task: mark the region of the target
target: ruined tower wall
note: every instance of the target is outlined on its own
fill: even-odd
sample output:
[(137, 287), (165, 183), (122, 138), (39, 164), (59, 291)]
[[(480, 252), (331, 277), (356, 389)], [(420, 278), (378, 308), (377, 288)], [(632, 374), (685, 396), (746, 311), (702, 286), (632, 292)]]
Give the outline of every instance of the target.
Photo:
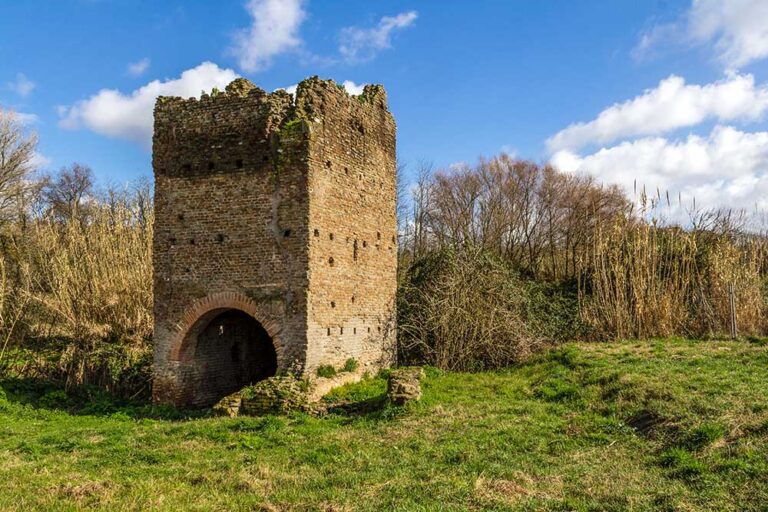
[(353, 358), (369, 369), (387, 365), (393, 358), (394, 340), (394, 305), (396, 286), (396, 243), (395, 122), (387, 108), (386, 96), (382, 87), (368, 86), (361, 97), (351, 97), (332, 82), (318, 81), (297, 90), (297, 111), (307, 119), (314, 120), (309, 157), (309, 222), (311, 233), (309, 249), (308, 340), (307, 367), (313, 368), (321, 364), (341, 365), (349, 358)]
[(252, 301), (262, 324), (268, 325), (279, 340), (278, 359), (282, 367), (303, 366), (306, 346), (307, 229), (308, 209), (306, 154), (307, 146), (304, 140), (280, 140), (279, 132), (292, 110), (292, 97), (282, 92), (269, 95), (255, 88), (214, 97), (196, 99), (161, 98), (156, 105), (153, 163), (155, 171), (156, 230), (153, 249), (155, 273), (155, 399), (166, 402), (191, 403), (205, 399), (205, 382), (199, 382), (202, 368), (215, 368), (221, 362), (179, 353), (183, 337), (201, 312), (231, 307), (233, 301)]
[[(395, 126), (382, 87), (369, 85), (362, 96), (351, 96), (333, 82), (312, 78), (299, 83), (295, 100), (283, 90), (268, 94), (240, 78), (221, 93), (196, 99), (160, 98), (156, 104), (153, 163), (155, 174), (154, 286), (155, 290), (155, 400), (180, 405), (207, 405), (219, 398), (223, 390), (262, 375), (248, 371), (256, 367), (313, 376), (318, 365), (342, 366), (349, 357), (357, 360), (365, 371), (389, 364), (394, 346), (394, 303), (396, 283), (395, 156)], [(272, 341), (274, 366), (258, 358), (255, 351)]]

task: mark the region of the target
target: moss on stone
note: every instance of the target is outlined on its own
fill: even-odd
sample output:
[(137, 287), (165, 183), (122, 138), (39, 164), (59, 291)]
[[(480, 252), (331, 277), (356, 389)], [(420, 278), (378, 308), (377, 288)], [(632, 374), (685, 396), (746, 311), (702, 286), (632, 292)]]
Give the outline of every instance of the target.
[(306, 410), (309, 402), (307, 391), (300, 380), (292, 376), (275, 377), (268, 378), (241, 390), (240, 395), (242, 399), (241, 414), (248, 415), (281, 414)]

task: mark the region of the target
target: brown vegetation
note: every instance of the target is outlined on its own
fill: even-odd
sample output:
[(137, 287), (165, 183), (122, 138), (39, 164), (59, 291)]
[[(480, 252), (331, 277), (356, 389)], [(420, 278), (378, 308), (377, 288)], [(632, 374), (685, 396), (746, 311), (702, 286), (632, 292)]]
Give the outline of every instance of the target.
[(399, 359), (401, 363), (427, 362), (440, 368), (459, 371), (471, 371), (504, 367), (519, 361), (542, 346), (544, 338), (529, 310), (528, 295), (517, 275), (503, 262), (479, 249), (461, 251), (439, 251), (418, 259), (410, 267), (401, 282), (398, 305), (399, 315)]
[[(413, 269), (419, 270), (430, 255), (448, 250), (464, 254), (459, 262), (492, 256), (523, 278), (518, 293), (525, 298), (528, 313), (503, 328), (518, 333), (494, 343), (497, 351), (518, 350), (519, 335), (528, 332), (537, 333), (539, 342), (558, 340), (550, 322), (565, 326), (573, 339), (585, 334), (594, 339), (638, 338), (677, 335), (702, 337), (728, 335), (730, 328), (729, 285), (735, 289), (736, 318), (740, 335), (765, 335), (768, 331), (766, 316), (766, 271), (768, 238), (751, 227), (745, 214), (736, 212), (695, 210), (676, 222), (662, 221), (661, 214), (672, 210), (669, 199), (663, 208), (660, 194), (650, 199), (643, 194), (635, 204), (615, 187), (606, 187), (585, 176), (566, 175), (552, 168), (502, 155), (475, 165), (434, 172), (424, 165), (412, 190), (412, 204), (406, 219), (401, 220), (401, 280), (404, 292), (413, 284)], [(503, 321), (497, 303), (493, 306), (486, 302), (496, 285), (488, 282), (494, 274), (485, 272), (464, 281), (465, 265), (442, 276), (438, 288), (418, 298), (422, 313), (413, 317), (401, 294), (400, 334), (405, 348), (427, 343), (435, 349), (459, 344), (452, 357), (458, 358), (478, 340), (478, 334), (445, 329), (450, 317), (460, 318), (463, 326)], [(432, 305), (457, 279), (461, 282), (448, 305)], [(581, 325), (576, 325), (559, 306), (568, 307), (571, 289)], [(529, 292), (531, 281), (560, 291), (537, 296)], [(459, 294), (467, 304), (444, 316)], [(427, 360), (448, 368), (436, 354)], [(560, 302), (554, 309), (541, 302)]]
[[(92, 170), (77, 163), (52, 176), (35, 177), (29, 164), (34, 148), (34, 137), (24, 138), (22, 127), (7, 118), (0, 126), (0, 154), (13, 156), (0, 161), (0, 181), (16, 183), (8, 189), (15, 196), (3, 203), (9, 205), (0, 232), (0, 368), (12, 366), (25, 375), (60, 379), (71, 385), (90, 383), (117, 390), (124, 386), (135, 388), (137, 379), (146, 381), (146, 370), (137, 370), (143, 377), (129, 373), (136, 366), (148, 366), (151, 334), (152, 286), (151, 248), (153, 212), (150, 186), (146, 183), (123, 189), (94, 190)], [(22, 368), (9, 354), (9, 348), (17, 352), (28, 347), (36, 347), (23, 360)], [(3, 135), (4, 131), (16, 132), (14, 147), (6, 143), (15, 138)]]
[(616, 186), (604, 187), (588, 176), (562, 174), (550, 166), (541, 166), (531, 162), (518, 160), (504, 154), (489, 160), (482, 160), (474, 167), (464, 165), (456, 169), (431, 173), (429, 166), (421, 166), (413, 191), (411, 216), (404, 222), (401, 250), (406, 259), (419, 257), (432, 250), (446, 248), (475, 247), (495, 253), (526, 275), (550, 279), (575, 278), (593, 243), (597, 227), (630, 215), (631, 203)]
[[(467, 370), (500, 367), (517, 361), (543, 345), (571, 338), (606, 339), (679, 335), (725, 336), (730, 330), (729, 286), (733, 286), (740, 335), (768, 334), (766, 315), (767, 239), (736, 213), (697, 211), (676, 223), (660, 221), (660, 197), (632, 202), (617, 187), (606, 187), (585, 176), (563, 174), (551, 167), (501, 156), (437, 173), (423, 165), (409, 194), (402, 183), (399, 189), (400, 251), (399, 333), (401, 362), (425, 361), (444, 368)], [(151, 348), (151, 250), (153, 211), (150, 186), (145, 183), (123, 189), (95, 190), (90, 169), (76, 164), (52, 176), (34, 177), (32, 165), (36, 140), (7, 113), (0, 113), (0, 367), (34, 376), (55, 377), (73, 385), (89, 383), (130, 394), (146, 391)], [(31, 348), (24, 358), (13, 356)]]
[(764, 335), (767, 331), (765, 283), (766, 237), (747, 233), (733, 227), (733, 217), (726, 213), (705, 214), (711, 222), (686, 230), (675, 227), (662, 227), (649, 222), (635, 223), (629, 228), (624, 218), (600, 229), (593, 246), (589, 263), (582, 278), (582, 315), (606, 338), (616, 338), (684, 335), (697, 337), (727, 334), (730, 330), (729, 285), (734, 286), (737, 324), (741, 334)]

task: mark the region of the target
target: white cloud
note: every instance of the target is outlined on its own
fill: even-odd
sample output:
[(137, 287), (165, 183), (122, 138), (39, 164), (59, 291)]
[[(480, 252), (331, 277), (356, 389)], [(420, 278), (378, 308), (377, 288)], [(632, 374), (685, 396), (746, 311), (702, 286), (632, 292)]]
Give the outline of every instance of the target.
[(638, 192), (644, 188), (653, 196), (658, 188), (663, 197), (667, 192), (675, 199), (680, 194), (685, 202), (695, 198), (698, 204), (710, 207), (768, 208), (768, 132), (744, 132), (729, 126), (716, 126), (707, 137), (691, 135), (681, 140), (670, 140), (660, 137), (645, 138), (602, 149), (590, 155), (582, 156), (567, 150), (558, 151), (551, 159), (552, 164), (566, 172), (583, 172), (590, 173), (603, 182), (620, 184), (632, 197), (637, 186)]
[(13, 112), (13, 114), (15, 121), (22, 125), (26, 125), (26, 126), (30, 125), (35, 124), (39, 121), (39, 117), (37, 114), (20, 112)]
[[(347, 92), (352, 95), (359, 95), (363, 93), (364, 88), (366, 84), (357, 84), (349, 80), (345, 80), (342, 84)], [(298, 84), (294, 84), (284, 88), (279, 88), (295, 96)]]
[(688, 31), (691, 37), (700, 42), (713, 42), (719, 60), (728, 68), (737, 68), (768, 56), (768, 2), (764, 0), (694, 0), (688, 17)]
[(707, 85), (686, 84), (684, 78), (673, 75), (661, 81), (656, 88), (647, 90), (643, 94), (624, 102), (615, 104), (604, 110), (592, 121), (572, 124), (547, 140), (547, 146), (552, 152), (564, 149), (576, 150), (590, 144), (605, 144), (627, 137), (661, 134), (683, 127), (694, 126), (708, 119), (714, 119), (718, 121), (758, 120), (768, 108), (768, 87), (755, 85), (754, 76), (747, 74), (730, 76), (722, 80)]
[(215, 63), (205, 62), (196, 67), (183, 72), (179, 78), (162, 81), (155, 80), (128, 94), (112, 89), (103, 89), (89, 98), (68, 107), (59, 107), (59, 113), (61, 117), (59, 124), (62, 128), (73, 129), (84, 127), (102, 135), (139, 142), (146, 148), (150, 148), (153, 129), (153, 110), (156, 98), (161, 95), (169, 96), (196, 97), (203, 91), (209, 91), (215, 87), (222, 89), (238, 76), (233, 70), (219, 68)]
[(149, 58), (145, 58), (133, 63), (129, 63), (127, 69), (129, 74), (136, 77), (143, 75), (147, 70), (150, 66), (151, 62)]
[(3, 107), (0, 103), (0, 117), (11, 117), (16, 124), (27, 126), (32, 125), (38, 123), (40, 119), (37, 114), (21, 112), (17, 111), (12, 108)]
[(251, 26), (236, 33), (234, 45), (229, 51), (238, 59), (239, 67), (248, 72), (254, 72), (262, 70), (268, 67), (273, 57), (281, 53), (299, 48), (302, 42), (299, 36), (299, 28), (306, 17), (306, 13), (303, 8), (304, 0), (250, 0), (245, 7), (252, 19)]
[(407, 11), (394, 16), (384, 16), (375, 27), (369, 28), (349, 27), (342, 29), (340, 36), (340, 43), (339, 50), (343, 58), (351, 62), (371, 59), (381, 50), (391, 48), (391, 41), (394, 32), (409, 27), (414, 23), (418, 16), (417, 11)]
[(690, 7), (678, 21), (656, 25), (652, 27), (642, 35), (639, 42), (633, 51), (634, 57), (643, 57), (655, 47), (671, 44), (698, 45), (712, 45), (717, 60), (727, 69), (733, 70), (768, 57), (768, 2), (764, 0), (692, 0)]
[(346, 90), (350, 95), (362, 95), (363, 91), (366, 84), (356, 84), (352, 81), (346, 79), (342, 84)]
[(25, 74), (21, 73), (17, 73), (16, 78), (13, 82), (7, 83), (8, 88), (16, 93), (22, 97), (26, 97), (36, 88), (36, 84), (32, 81), (27, 78)]
[(41, 169), (49, 167), (53, 160), (44, 155), (36, 151), (35, 151), (29, 164), (35, 169)]

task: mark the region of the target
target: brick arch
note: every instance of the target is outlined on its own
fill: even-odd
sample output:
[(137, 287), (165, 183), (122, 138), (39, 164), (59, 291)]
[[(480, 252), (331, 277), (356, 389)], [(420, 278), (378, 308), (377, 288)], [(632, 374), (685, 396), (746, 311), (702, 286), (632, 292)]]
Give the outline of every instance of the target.
[(270, 337), (275, 350), (278, 369), (282, 367), (284, 355), (280, 336), (282, 327), (281, 322), (277, 319), (275, 314), (241, 292), (220, 292), (205, 297), (196, 301), (186, 309), (181, 319), (175, 326), (175, 332), (172, 336), (170, 357), (171, 361), (188, 362), (194, 359), (195, 344), (193, 341), (217, 315), (229, 310), (239, 310), (249, 315), (259, 322)]

